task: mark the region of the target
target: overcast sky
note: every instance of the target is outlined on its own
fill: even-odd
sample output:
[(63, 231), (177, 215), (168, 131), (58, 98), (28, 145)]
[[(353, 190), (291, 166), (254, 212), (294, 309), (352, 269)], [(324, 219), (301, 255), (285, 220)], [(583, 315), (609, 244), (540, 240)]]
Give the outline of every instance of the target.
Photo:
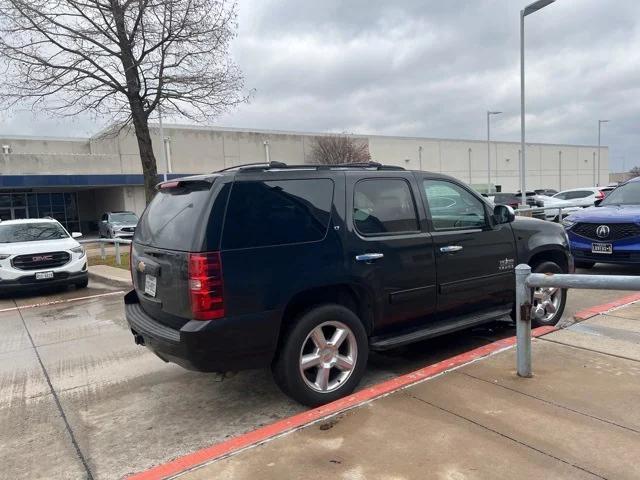
[[(244, 71), (247, 90), (252, 90), (251, 102), (219, 118), (218, 125), (251, 128), (480, 139), (486, 138), (486, 109), (501, 110), (505, 113), (493, 119), (492, 130), (494, 139), (519, 141), (519, 11), (528, 1), (515, 0), (394, 0), (306, 0), (239, 0), (239, 35), (233, 46), (234, 59)], [(611, 119), (603, 128), (603, 144), (609, 144), (614, 170), (640, 165), (640, 0), (558, 0), (526, 19), (527, 140), (533, 142), (597, 144), (597, 119)], [(24, 113), (5, 114), (0, 115), (0, 134), (92, 135), (101, 126), (86, 118), (58, 120)]]

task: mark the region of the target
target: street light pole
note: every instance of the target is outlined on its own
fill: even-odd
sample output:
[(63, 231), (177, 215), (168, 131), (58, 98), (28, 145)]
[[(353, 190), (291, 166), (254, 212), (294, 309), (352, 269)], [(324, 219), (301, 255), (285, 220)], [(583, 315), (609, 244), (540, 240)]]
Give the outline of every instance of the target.
[(500, 111), (487, 111), (487, 151), (488, 155), (487, 160), (488, 173), (487, 194), (491, 193), (491, 164), (490, 166), (491, 160), (491, 155), (490, 124), (490, 115), (497, 115), (503, 113)]
[(525, 182), (526, 168), (525, 137), (525, 84), (524, 47), (525, 43), (524, 36), (524, 22), (526, 16), (535, 12), (554, 2), (556, 0), (539, 0), (523, 8), (520, 13), (520, 63), (521, 97), (521, 150), (520, 177), (521, 205), (526, 208), (526, 180)]
[(600, 169), (601, 163), (600, 164), (601, 148), (601, 127), (602, 123), (607, 123), (610, 121), (608, 120), (598, 120), (598, 145), (597, 158), (598, 156), (597, 163), (597, 176), (595, 186), (599, 186), (600, 173)]
[(169, 169), (166, 150), (165, 140), (163, 126), (162, 112), (160, 103), (158, 103), (159, 126), (159, 130), (161, 142), (161, 158), (164, 165), (163, 181), (166, 182), (167, 180), (167, 174)]

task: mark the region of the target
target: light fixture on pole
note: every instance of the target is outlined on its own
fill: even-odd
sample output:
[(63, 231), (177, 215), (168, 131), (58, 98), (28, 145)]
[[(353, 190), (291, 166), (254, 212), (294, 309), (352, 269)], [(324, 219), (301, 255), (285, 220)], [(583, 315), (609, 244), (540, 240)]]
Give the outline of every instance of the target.
[(491, 147), (490, 149), (491, 144), (490, 137), (490, 115), (497, 115), (503, 113), (500, 111), (487, 111), (487, 148), (488, 156), (487, 160), (488, 174), (487, 193), (491, 193), (491, 168), (490, 161), (491, 157), (490, 153)]
[(526, 184), (525, 180), (526, 172), (525, 133), (525, 82), (524, 73), (525, 69), (524, 64), (524, 23), (525, 17), (541, 9), (554, 2), (556, 0), (539, 0), (523, 8), (520, 13), (520, 69), (521, 91), (521, 150), (520, 177), (521, 205), (526, 208)]
[(600, 164), (601, 148), (601, 126), (603, 123), (607, 123), (610, 121), (608, 120), (598, 120), (598, 140), (597, 163), (597, 177), (595, 180), (595, 186), (599, 186), (600, 172), (600, 168), (601, 162)]

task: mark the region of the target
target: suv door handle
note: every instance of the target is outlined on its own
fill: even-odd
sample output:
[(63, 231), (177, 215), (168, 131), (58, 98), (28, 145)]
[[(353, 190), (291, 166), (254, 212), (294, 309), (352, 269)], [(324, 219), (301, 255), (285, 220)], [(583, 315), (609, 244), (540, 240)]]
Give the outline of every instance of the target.
[(454, 246), (449, 246), (441, 247), (440, 250), (443, 253), (452, 253), (457, 252), (463, 250), (463, 247), (458, 245), (452, 245)]
[(355, 260), (359, 262), (371, 262), (380, 259), (384, 257), (384, 253), (367, 253), (365, 254), (355, 255)]

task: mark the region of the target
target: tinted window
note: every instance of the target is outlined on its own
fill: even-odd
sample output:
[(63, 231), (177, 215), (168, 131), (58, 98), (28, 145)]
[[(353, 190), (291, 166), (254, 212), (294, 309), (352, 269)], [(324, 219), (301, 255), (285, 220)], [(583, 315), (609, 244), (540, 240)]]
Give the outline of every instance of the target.
[(611, 191), (602, 202), (601, 205), (640, 205), (640, 182), (636, 182), (634, 181), (620, 186)]
[(413, 197), (408, 183), (401, 179), (372, 179), (359, 181), (355, 186), (354, 197), (354, 207), (353, 218), (356, 229), (363, 235), (380, 235), (420, 231)]
[(570, 193), (572, 194), (568, 197), (571, 199), (577, 199), (589, 197), (589, 196), (594, 195), (594, 192), (590, 191), (575, 191)]
[(434, 229), (439, 230), (451, 229), (480, 228), (486, 225), (484, 204), (467, 190), (456, 184), (441, 180), (424, 180), (424, 188)]
[(333, 196), (333, 182), (328, 179), (237, 182), (233, 185), (227, 209), (223, 235), (223, 249), (234, 249), (318, 241), (325, 237), (329, 222)]
[(43, 222), (41, 223), (31, 223), (0, 225), (0, 243), (10, 243), (36, 241), (59, 239), (68, 238), (68, 234), (60, 224), (52, 222)]
[(196, 233), (200, 232), (203, 221), (208, 218), (208, 205), (211, 183), (203, 181), (180, 183), (179, 187), (161, 189), (155, 196), (145, 211), (136, 229), (134, 240), (142, 244), (173, 250), (190, 251), (193, 245)]

